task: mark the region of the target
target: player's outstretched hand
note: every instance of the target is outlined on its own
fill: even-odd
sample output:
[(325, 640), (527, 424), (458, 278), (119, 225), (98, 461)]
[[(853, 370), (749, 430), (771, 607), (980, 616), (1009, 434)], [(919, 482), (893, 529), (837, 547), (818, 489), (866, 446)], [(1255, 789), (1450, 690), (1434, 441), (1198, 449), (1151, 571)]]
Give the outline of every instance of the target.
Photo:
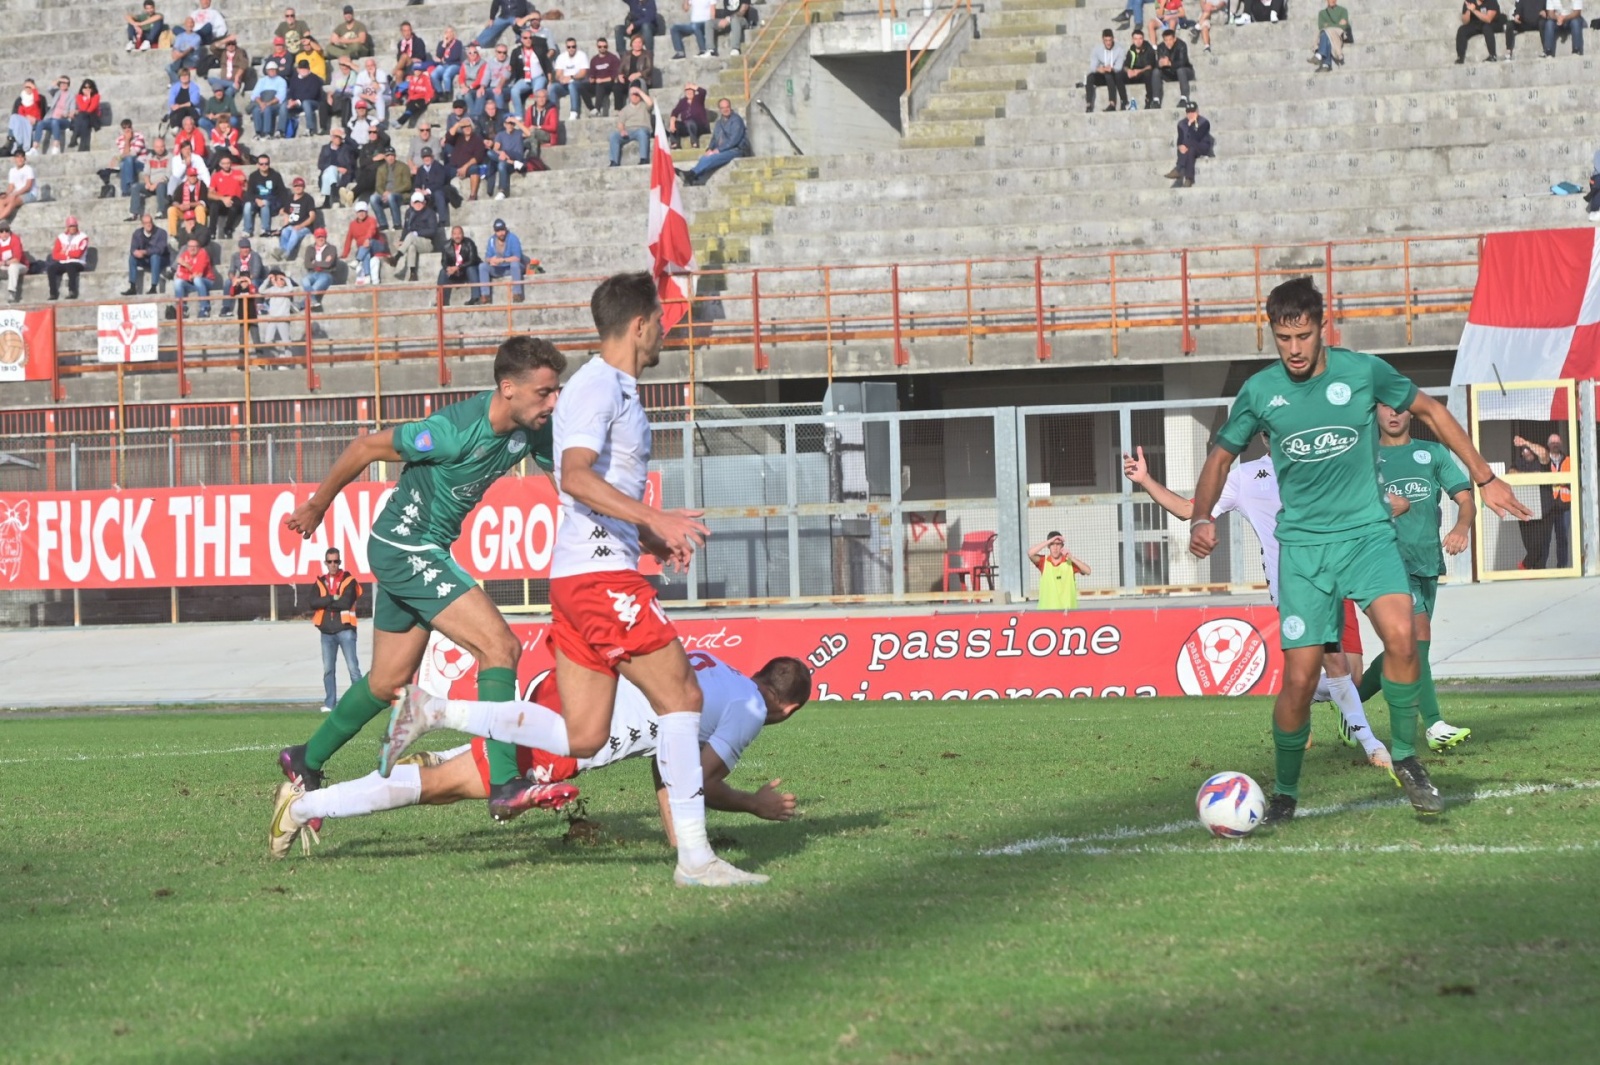
[(1391, 516), (1396, 519), (1408, 512), (1410, 508), (1409, 500), (1403, 496), (1392, 493), (1387, 494), (1387, 502), (1391, 510)]
[(1453, 528), (1445, 537), (1443, 541), (1443, 546), (1446, 553), (1453, 556), (1464, 552), (1468, 545), (1468, 533)]
[(1123, 454), (1123, 467), (1125, 478), (1137, 485), (1142, 485), (1148, 476), (1148, 466), (1141, 446), (1136, 446), (1136, 457)]
[(680, 557), (686, 562), (695, 549), (704, 545), (705, 540), (711, 532), (699, 519), (703, 514), (701, 510), (673, 509), (656, 512), (646, 528), (675, 558)]
[(1203, 559), (1209, 557), (1216, 545), (1216, 535), (1214, 523), (1204, 522), (1191, 526), (1191, 536), (1189, 550), (1195, 557)]
[(284, 519), (286, 527), (307, 539), (313, 536), (322, 522), (326, 510), (309, 498)]
[(755, 815), (764, 819), (776, 821), (788, 821), (794, 816), (797, 802), (795, 794), (778, 792), (777, 788), (781, 783), (780, 777), (765, 784), (755, 793), (754, 806)]
[(1530, 510), (1517, 500), (1510, 485), (1497, 477), (1488, 484), (1479, 488), (1482, 502), (1501, 518), (1508, 518), (1525, 521), (1534, 518)]

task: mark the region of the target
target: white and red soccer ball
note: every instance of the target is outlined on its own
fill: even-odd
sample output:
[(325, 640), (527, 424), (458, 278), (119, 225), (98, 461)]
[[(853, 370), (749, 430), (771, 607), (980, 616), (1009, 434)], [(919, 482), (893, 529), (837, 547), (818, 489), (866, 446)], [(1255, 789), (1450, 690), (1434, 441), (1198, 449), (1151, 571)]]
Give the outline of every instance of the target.
[(1247, 774), (1235, 772), (1224, 772), (1213, 775), (1202, 784), (1196, 796), (1197, 815), (1202, 825), (1214, 835), (1223, 838), (1239, 838), (1249, 834), (1260, 823), (1265, 811), (1265, 795), (1260, 786)]

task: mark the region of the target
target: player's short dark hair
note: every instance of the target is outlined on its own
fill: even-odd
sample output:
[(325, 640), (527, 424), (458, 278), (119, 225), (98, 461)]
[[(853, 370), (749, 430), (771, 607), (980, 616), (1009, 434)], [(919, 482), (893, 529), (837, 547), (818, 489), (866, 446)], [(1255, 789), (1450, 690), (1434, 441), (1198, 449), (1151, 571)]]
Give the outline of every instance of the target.
[(497, 384), (504, 379), (532, 372), (545, 367), (552, 369), (558, 377), (566, 371), (567, 363), (564, 354), (551, 342), (545, 339), (526, 335), (516, 335), (508, 338), (499, 345), (494, 364), (494, 379)]
[(812, 686), (810, 669), (801, 660), (791, 657), (779, 657), (771, 660), (751, 678), (772, 694), (781, 704), (802, 706), (810, 699)]
[(1266, 302), (1266, 312), (1269, 322), (1274, 325), (1295, 323), (1305, 321), (1320, 326), (1323, 320), (1324, 298), (1309, 276), (1302, 276), (1285, 282), (1277, 286), (1270, 292)]
[(613, 275), (599, 285), (591, 296), (591, 311), (597, 331), (603, 340), (623, 334), (634, 319), (650, 316), (660, 304), (654, 278), (647, 272), (640, 271)]

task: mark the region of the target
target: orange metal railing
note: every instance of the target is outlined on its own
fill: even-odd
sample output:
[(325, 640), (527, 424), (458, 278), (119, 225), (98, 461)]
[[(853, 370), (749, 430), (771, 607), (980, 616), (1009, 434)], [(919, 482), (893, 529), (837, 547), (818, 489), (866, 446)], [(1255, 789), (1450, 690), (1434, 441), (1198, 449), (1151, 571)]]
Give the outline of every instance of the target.
[[(905, 56), (905, 93), (911, 93), (913, 84), (914, 74), (919, 64), (932, 46), (926, 42), (943, 40), (941, 36), (961, 13), (972, 14), (971, 0), (956, 0), (942, 12), (936, 7), (928, 14), (917, 30), (909, 34)], [(914, 45), (919, 39), (924, 42), (920, 48)], [(924, 33), (931, 24), (932, 30)]]

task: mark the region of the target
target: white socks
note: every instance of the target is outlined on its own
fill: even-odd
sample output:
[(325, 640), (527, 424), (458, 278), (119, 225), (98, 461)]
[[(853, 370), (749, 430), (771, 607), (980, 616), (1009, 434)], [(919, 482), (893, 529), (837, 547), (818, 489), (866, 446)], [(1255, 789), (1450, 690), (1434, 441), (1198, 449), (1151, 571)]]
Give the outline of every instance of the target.
[(1325, 675), (1323, 682), (1319, 683), (1319, 692), (1325, 685), (1329, 697), (1338, 708), (1348, 728), (1358, 739), (1368, 752), (1383, 745), (1374, 736), (1352, 677), (1348, 675), (1337, 677)]
[(677, 845), (679, 867), (687, 869), (699, 869), (716, 857), (709, 845), (706, 829), (703, 778), (700, 756), (699, 734), (701, 713), (677, 712), (659, 715), (656, 764), (667, 791)]
[(337, 784), (307, 793), (294, 801), (290, 813), (300, 824), (319, 818), (339, 818), (360, 816), (419, 804), (421, 795), (420, 767), (413, 765), (397, 765), (393, 769), (389, 778), (383, 778), (375, 772), (356, 780)]
[(560, 715), (540, 704), (522, 701), (501, 703), (460, 700), (433, 700), (429, 706), (435, 727), (448, 728), (486, 738), (544, 750), (557, 755), (567, 756), (571, 752), (564, 720)]

